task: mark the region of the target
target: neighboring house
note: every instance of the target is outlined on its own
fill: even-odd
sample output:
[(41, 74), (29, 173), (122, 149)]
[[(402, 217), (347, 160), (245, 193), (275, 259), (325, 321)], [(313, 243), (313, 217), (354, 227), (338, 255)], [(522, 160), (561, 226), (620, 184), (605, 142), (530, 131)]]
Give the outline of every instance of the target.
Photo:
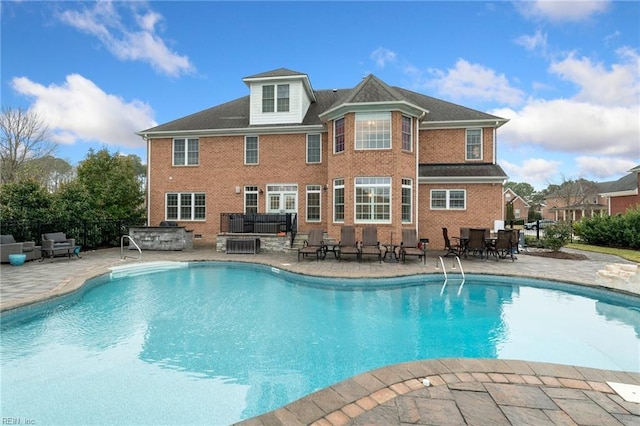
[(530, 207), (529, 203), (508, 187), (503, 194), (503, 202), (505, 206), (505, 221), (509, 220), (508, 214), (508, 210), (511, 208), (513, 212), (513, 220), (527, 220)]
[(586, 197), (582, 196), (580, 201), (573, 200), (569, 203), (561, 197), (549, 196), (545, 197), (546, 208), (543, 211), (542, 218), (549, 219), (560, 221), (577, 221), (583, 218), (590, 218), (596, 216), (607, 215), (607, 202), (606, 198), (598, 194), (594, 194)]
[(630, 208), (636, 207), (640, 205), (640, 196), (639, 192), (640, 184), (640, 164), (629, 171), (630, 173), (615, 181), (600, 183), (600, 189), (601, 193), (599, 195), (608, 199), (608, 214), (614, 215), (623, 213)]
[(220, 230), (220, 213), (288, 212), (297, 214), (299, 233), (319, 226), (338, 241), (341, 225), (355, 225), (360, 240), (364, 225), (377, 225), (379, 241), (399, 243), (402, 228), (416, 228), (420, 237), (429, 238), (434, 248), (443, 246), (442, 227), (449, 227), (451, 235), (457, 235), (459, 227), (493, 227), (494, 221), (503, 218), (502, 192), (506, 174), (496, 161), (496, 132), (508, 120), (387, 84), (370, 74), (352, 89), (314, 90), (307, 74), (281, 69), (243, 78), (249, 90), (249, 95), (140, 132), (147, 142), (148, 158), (148, 225), (155, 225), (164, 220), (175, 221), (191, 229), (206, 242), (214, 243)]

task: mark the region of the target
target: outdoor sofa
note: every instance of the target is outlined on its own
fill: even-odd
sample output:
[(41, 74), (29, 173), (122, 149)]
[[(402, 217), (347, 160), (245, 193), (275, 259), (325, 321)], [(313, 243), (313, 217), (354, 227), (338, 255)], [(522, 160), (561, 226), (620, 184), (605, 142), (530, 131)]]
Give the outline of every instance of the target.
[(24, 242), (16, 242), (12, 234), (0, 235), (0, 253), (1, 263), (9, 263), (9, 255), (14, 254), (25, 254), (27, 261), (36, 259), (41, 256), (40, 246), (36, 246), (34, 241)]

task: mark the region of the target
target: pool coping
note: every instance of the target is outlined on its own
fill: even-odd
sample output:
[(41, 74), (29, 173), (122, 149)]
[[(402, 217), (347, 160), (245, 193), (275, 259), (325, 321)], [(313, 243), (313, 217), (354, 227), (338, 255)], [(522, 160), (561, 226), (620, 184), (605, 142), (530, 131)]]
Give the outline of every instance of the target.
[[(533, 415), (556, 416), (563, 422), (578, 416), (571, 408), (577, 402), (597, 405), (592, 408), (615, 418), (640, 421), (640, 404), (626, 403), (607, 385), (607, 380), (640, 385), (640, 373), (616, 371), (516, 360), (475, 359), (457, 358), (416, 361), (382, 367), (356, 376), (318, 391), (268, 413), (240, 422), (244, 425), (266, 425), (313, 424), (319, 426), (352, 424), (401, 424), (400, 418), (409, 412), (414, 420), (421, 412), (434, 413), (435, 407), (445, 405), (452, 410), (451, 401), (464, 419), (473, 417), (475, 413), (497, 415), (504, 424), (519, 424), (508, 417)], [(276, 267), (292, 273), (324, 277), (401, 277), (409, 275), (442, 273), (418, 262), (394, 264), (360, 263), (341, 261), (296, 261), (296, 253), (259, 255), (229, 255), (211, 250), (194, 250), (186, 252), (145, 253), (145, 259), (129, 263), (145, 263), (156, 260), (176, 260), (195, 263), (210, 261), (238, 262)], [(90, 279), (109, 274), (113, 266), (122, 265), (118, 249), (84, 253), (82, 259), (63, 260), (41, 265), (31, 263), (19, 267), (1, 266), (0, 289), (15, 285), (19, 294), (21, 285), (28, 287), (29, 280), (56, 270), (61, 274), (50, 286), (37, 287), (34, 294), (14, 300), (0, 301), (0, 313), (66, 296), (83, 287)], [(636, 297), (640, 294), (640, 286), (633, 285), (623, 289), (607, 287), (606, 283), (595, 282), (593, 269), (609, 263), (628, 263), (615, 256), (603, 255), (588, 265), (593, 271), (575, 270), (569, 268), (580, 264), (522, 256), (522, 263), (502, 262), (499, 270), (490, 262), (464, 262), (466, 273), (490, 275), (513, 276), (573, 284)], [(560, 398), (568, 408), (542, 411), (534, 406), (501, 406), (491, 393), (497, 385), (511, 386), (517, 390), (537, 388), (539, 393), (553, 389), (570, 397)], [(448, 395), (460, 394), (473, 401), (483, 397), (488, 404), (470, 404), (432, 397), (439, 392)], [(439, 251), (430, 251), (427, 263), (438, 260)], [(562, 276), (555, 276), (553, 267), (547, 268), (545, 262), (556, 267)], [(426, 377), (432, 386), (427, 388), (421, 383)], [(395, 412), (396, 422), (389, 418)]]

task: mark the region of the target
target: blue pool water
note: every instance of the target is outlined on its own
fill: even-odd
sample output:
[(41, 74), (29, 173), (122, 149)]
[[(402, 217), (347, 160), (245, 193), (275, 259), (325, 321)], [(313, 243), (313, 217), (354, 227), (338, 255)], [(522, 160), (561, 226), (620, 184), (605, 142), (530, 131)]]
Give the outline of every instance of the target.
[(420, 359), (447, 357), (477, 357), (534, 360), (640, 372), (640, 298), (548, 282), (484, 276), (469, 277), (458, 296), (459, 282), (451, 279), (441, 295), (442, 276), (358, 280), (329, 280), (296, 275), (268, 267), (213, 262), (193, 264), (189, 268), (120, 279), (97, 278), (72, 297), (2, 315), (0, 416), (32, 420), (39, 424), (228, 424), (269, 411), (333, 383), (382, 365)]

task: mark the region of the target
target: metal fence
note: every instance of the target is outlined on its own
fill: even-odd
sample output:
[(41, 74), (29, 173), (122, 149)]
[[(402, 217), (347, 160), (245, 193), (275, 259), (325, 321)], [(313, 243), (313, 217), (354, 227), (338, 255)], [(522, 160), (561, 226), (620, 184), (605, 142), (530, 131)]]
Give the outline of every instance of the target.
[(16, 241), (35, 241), (37, 245), (41, 245), (41, 235), (50, 232), (63, 232), (70, 238), (75, 238), (76, 244), (81, 246), (85, 249), (92, 249), (114, 247), (119, 247), (121, 236), (129, 233), (129, 227), (146, 225), (144, 219), (133, 220), (127, 219), (103, 219), (98, 220), (53, 221), (45, 222), (20, 221), (12, 220), (3, 220), (0, 225), (0, 230), (3, 235), (9, 234), (13, 235)]

